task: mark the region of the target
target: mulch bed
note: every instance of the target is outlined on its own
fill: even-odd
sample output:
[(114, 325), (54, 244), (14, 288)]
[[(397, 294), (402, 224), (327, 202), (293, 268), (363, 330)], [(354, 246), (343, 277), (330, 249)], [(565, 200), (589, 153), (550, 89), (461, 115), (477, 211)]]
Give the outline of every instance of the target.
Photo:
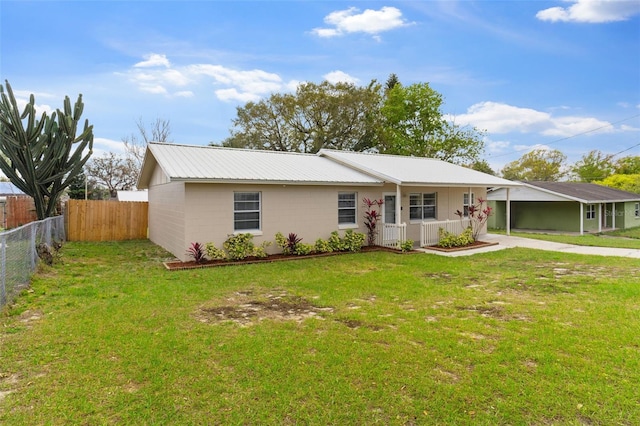
[[(305, 259), (341, 255), (353, 253), (346, 251), (344, 252), (339, 252), (321, 253), (305, 255), (290, 255), (276, 254), (270, 255), (264, 258), (250, 257), (238, 261), (220, 260), (209, 260), (199, 263), (192, 261), (185, 262), (177, 261), (173, 261), (163, 262), (165, 268), (171, 271), (176, 270), (194, 269), (201, 268), (240, 265), (259, 263), (264, 263)], [(363, 246), (360, 252), (384, 251), (399, 254), (419, 253), (414, 250), (406, 252), (390, 248), (379, 246)]]
[(475, 241), (468, 245), (461, 247), (456, 247), (448, 248), (436, 246), (427, 246), (423, 248), (427, 249), (442, 252), (454, 252), (474, 249), (491, 246), (498, 245), (498, 242), (491, 242)]

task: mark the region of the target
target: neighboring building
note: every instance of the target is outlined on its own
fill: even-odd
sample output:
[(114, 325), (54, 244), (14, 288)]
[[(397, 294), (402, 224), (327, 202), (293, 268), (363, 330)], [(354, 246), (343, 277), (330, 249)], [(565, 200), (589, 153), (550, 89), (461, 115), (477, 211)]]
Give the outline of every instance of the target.
[(37, 220), (33, 198), (27, 195), (11, 182), (0, 182), (0, 229), (11, 229), (31, 222)]
[[(386, 246), (407, 239), (424, 242), (425, 224), (458, 219), (455, 210), (464, 211), (469, 202), (486, 197), (487, 187), (512, 187), (520, 184), (436, 159), (322, 150), (317, 155), (214, 147), (150, 143), (147, 149), (137, 188), (148, 188), (149, 206), (149, 236), (152, 241), (167, 249), (180, 259), (186, 260), (185, 250), (193, 242), (214, 242), (219, 248), (230, 234), (248, 232), (255, 236), (254, 242), (273, 241), (276, 233), (295, 233), (307, 243), (314, 243), (317, 238), (327, 239), (332, 231), (352, 229), (365, 234), (363, 198), (384, 199), (381, 211), (384, 225), (380, 231)], [(428, 232), (437, 233), (437, 226)], [(271, 252), (278, 251), (272, 245)]]
[(127, 190), (129, 191), (122, 190), (118, 190), (117, 193), (117, 198), (116, 196), (117, 201), (140, 202), (148, 202), (148, 192), (145, 190)]
[[(596, 184), (569, 182), (523, 182), (521, 187), (511, 189), (509, 194), (510, 206), (510, 228), (514, 229), (586, 233), (614, 229), (624, 229), (640, 226), (640, 195)], [(489, 219), (488, 228), (504, 229), (507, 223), (506, 188), (497, 188), (489, 191), (487, 197), (494, 210), (494, 215)]]

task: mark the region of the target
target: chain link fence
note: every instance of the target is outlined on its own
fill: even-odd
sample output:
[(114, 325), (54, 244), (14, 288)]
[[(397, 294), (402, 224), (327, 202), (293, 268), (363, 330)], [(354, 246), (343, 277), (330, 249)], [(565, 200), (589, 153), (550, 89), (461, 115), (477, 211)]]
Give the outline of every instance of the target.
[(11, 302), (20, 291), (28, 287), (31, 275), (35, 269), (38, 261), (37, 246), (42, 243), (46, 243), (51, 248), (55, 242), (62, 243), (65, 239), (64, 216), (57, 216), (34, 222), (8, 231), (0, 232), (0, 308)]

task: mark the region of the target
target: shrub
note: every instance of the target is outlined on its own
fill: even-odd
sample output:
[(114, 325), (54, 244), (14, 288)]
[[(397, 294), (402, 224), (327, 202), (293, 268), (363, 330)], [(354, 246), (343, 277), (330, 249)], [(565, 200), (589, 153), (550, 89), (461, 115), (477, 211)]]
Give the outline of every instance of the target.
[(468, 226), (462, 233), (458, 235), (449, 232), (442, 228), (439, 229), (439, 239), (438, 246), (446, 248), (459, 247), (467, 246), (475, 241), (473, 237), (473, 230), (471, 226)]
[(270, 246), (271, 245), (271, 241), (265, 241), (259, 246), (255, 246), (254, 249), (253, 255), (256, 257), (261, 258), (265, 258), (268, 256), (266, 250), (266, 248)]
[(364, 198), (363, 202), (367, 210), (365, 211), (364, 218), (365, 219), (364, 223), (367, 230), (367, 245), (375, 245), (378, 233), (377, 228), (377, 222), (381, 219), (382, 215), (379, 211), (375, 210), (375, 206), (380, 207), (383, 205), (384, 201), (383, 199), (376, 200), (372, 200), (368, 198)]
[(249, 233), (245, 233), (241, 234), (230, 235), (223, 245), (228, 255), (228, 258), (232, 260), (241, 260), (251, 256), (255, 255), (256, 248), (253, 242), (253, 235)]
[(366, 235), (362, 233), (358, 233), (353, 231), (352, 229), (348, 229), (345, 233), (343, 240), (344, 248), (349, 251), (354, 252), (360, 251), (366, 239)]
[(303, 239), (299, 237), (294, 233), (289, 233), (286, 238), (282, 233), (278, 232), (275, 237), (276, 242), (281, 249), (283, 254), (287, 255), (292, 254), (297, 254), (297, 247)]
[(318, 238), (315, 243), (315, 244), (314, 248), (316, 252), (321, 253), (328, 253), (333, 251), (333, 250), (329, 241)]
[[(492, 208), (489, 206), (483, 207), (486, 202), (483, 198), (478, 198), (478, 204), (468, 206), (468, 214), (470, 221), (469, 229), (471, 228), (472, 242), (478, 239), (480, 232), (492, 213)], [(456, 210), (455, 214), (460, 217), (461, 222), (464, 218), (464, 213), (459, 210)]]
[(413, 250), (413, 245), (414, 241), (410, 239), (408, 239), (403, 242), (399, 244), (399, 248), (404, 252), (407, 252)]
[(204, 248), (200, 243), (196, 242), (192, 242), (190, 247), (187, 249), (186, 254), (190, 257), (197, 263), (201, 263), (205, 261), (206, 260), (204, 250)]
[(314, 247), (313, 245), (305, 243), (297, 243), (296, 245), (293, 253), (297, 255), (307, 255), (311, 253), (313, 251)]
[(227, 259), (227, 254), (223, 249), (219, 248), (216, 247), (214, 243), (210, 242), (205, 245), (205, 249), (207, 256), (211, 259), (220, 260)]
[(345, 249), (343, 241), (340, 237), (338, 231), (333, 231), (330, 236), (328, 243), (332, 251), (344, 251)]

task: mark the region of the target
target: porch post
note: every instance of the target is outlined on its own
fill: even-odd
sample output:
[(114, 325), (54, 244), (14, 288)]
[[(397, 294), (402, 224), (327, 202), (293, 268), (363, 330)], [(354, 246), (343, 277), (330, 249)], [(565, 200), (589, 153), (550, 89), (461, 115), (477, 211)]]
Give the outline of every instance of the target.
[(598, 224), (598, 232), (601, 233), (602, 231), (602, 221), (607, 219), (606, 218), (604, 215), (604, 207), (603, 203), (599, 203), (598, 206), (599, 217)]
[(396, 207), (395, 205), (396, 213), (396, 225), (400, 225), (402, 223), (401, 218), (401, 188), (399, 184), (397, 184), (396, 187), (396, 201), (395, 199)]
[(616, 225), (616, 221), (615, 223), (616, 217), (616, 212), (615, 208), (616, 204), (614, 201), (612, 204), (612, 208), (611, 212), (612, 216), (612, 229), (614, 229), (615, 231)]
[(510, 188), (506, 186), (506, 235), (510, 237), (510, 229), (511, 231), (510, 224), (511, 209), (510, 206)]
[(584, 233), (584, 204), (582, 203), (580, 203), (580, 235), (583, 235)]

